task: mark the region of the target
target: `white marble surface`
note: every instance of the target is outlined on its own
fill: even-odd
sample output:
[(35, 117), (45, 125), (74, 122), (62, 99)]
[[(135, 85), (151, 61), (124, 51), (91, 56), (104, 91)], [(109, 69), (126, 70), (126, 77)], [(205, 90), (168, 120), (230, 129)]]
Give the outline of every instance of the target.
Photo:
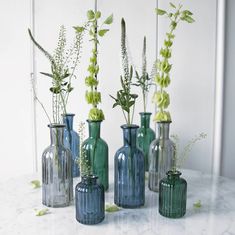
[[(66, 208), (50, 208), (50, 213), (44, 216), (39, 217), (35, 215), (34, 209), (39, 209), (44, 208), (41, 203), (41, 189), (33, 189), (29, 181), (41, 178), (36, 175), (30, 175), (8, 180), (4, 182), (0, 182), (0, 235), (93, 235), (120, 235), (124, 234), (133, 235), (203, 235), (235, 235), (235, 181), (220, 177), (214, 179), (209, 175), (194, 171), (184, 170), (183, 175), (188, 183), (188, 189), (187, 212), (184, 218), (178, 219), (170, 219), (162, 217), (158, 212), (158, 194), (149, 191), (146, 184), (146, 201), (145, 206), (139, 209), (123, 209), (114, 213), (106, 213), (104, 221), (100, 224), (91, 226), (79, 224), (75, 218), (75, 213), (74, 204)], [(111, 180), (110, 189), (106, 196), (106, 202), (113, 203), (113, 178), (111, 173)], [(201, 199), (202, 208), (197, 209), (193, 207), (193, 203)]]

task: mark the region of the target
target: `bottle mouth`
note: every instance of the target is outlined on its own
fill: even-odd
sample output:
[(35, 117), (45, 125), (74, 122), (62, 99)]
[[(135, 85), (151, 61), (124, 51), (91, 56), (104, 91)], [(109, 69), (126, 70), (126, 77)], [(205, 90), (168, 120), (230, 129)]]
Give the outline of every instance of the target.
[(60, 115), (64, 117), (69, 116), (75, 116), (75, 114), (73, 113), (68, 113)]
[(104, 120), (93, 120), (87, 119), (86, 121), (89, 123), (100, 123)]
[(163, 123), (164, 124), (165, 123), (169, 124), (173, 122), (171, 121), (158, 121), (156, 122), (160, 124)]
[(168, 177), (169, 176), (179, 176), (183, 174), (179, 171), (178, 170), (174, 171), (171, 170), (166, 173)]
[(56, 123), (55, 123), (48, 124), (48, 127), (51, 128), (65, 128), (65, 125), (63, 124)]
[(151, 115), (153, 113), (149, 112), (141, 112), (138, 114), (143, 115)]
[(120, 128), (125, 129), (135, 129), (139, 128), (139, 126), (134, 124), (129, 124), (131, 125), (125, 124), (120, 126), (122, 127)]

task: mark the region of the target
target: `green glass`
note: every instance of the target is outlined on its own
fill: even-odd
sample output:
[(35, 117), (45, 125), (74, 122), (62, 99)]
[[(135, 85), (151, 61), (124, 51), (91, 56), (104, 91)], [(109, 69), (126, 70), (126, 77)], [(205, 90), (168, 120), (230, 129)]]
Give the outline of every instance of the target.
[(82, 149), (84, 156), (85, 160), (91, 168), (92, 173), (97, 176), (98, 176), (98, 179), (99, 183), (103, 185), (105, 190), (107, 190), (109, 186), (108, 167), (108, 146), (106, 142), (101, 138), (100, 137), (100, 129), (101, 121), (92, 121), (88, 120), (89, 132), (89, 138), (88, 138), (84, 141), (82, 145)]
[(167, 173), (167, 177), (163, 178), (159, 183), (159, 212), (162, 216), (172, 218), (179, 218), (184, 216), (186, 212), (187, 189), (187, 184), (186, 180), (180, 177), (181, 173), (182, 172), (176, 171), (168, 171)]
[(148, 171), (149, 169), (149, 148), (151, 143), (155, 138), (155, 133), (150, 127), (150, 121), (151, 113), (149, 112), (142, 112), (140, 113), (141, 121), (141, 125), (137, 132), (137, 147), (141, 149), (143, 152), (144, 153), (145, 171)]

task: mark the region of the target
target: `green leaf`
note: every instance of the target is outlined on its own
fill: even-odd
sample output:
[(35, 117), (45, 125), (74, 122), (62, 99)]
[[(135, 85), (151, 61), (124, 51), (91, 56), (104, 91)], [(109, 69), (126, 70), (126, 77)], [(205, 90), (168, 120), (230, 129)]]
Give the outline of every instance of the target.
[(41, 186), (40, 181), (38, 180), (34, 180), (30, 182), (32, 185), (34, 189), (42, 187)]
[(93, 10), (88, 10), (87, 15), (88, 20), (93, 20), (95, 18), (95, 14)]
[(98, 31), (98, 35), (102, 37), (110, 30), (108, 29), (103, 29)]
[(52, 87), (49, 89), (52, 93), (57, 94), (61, 93), (60, 92), (60, 88), (58, 87)]
[(185, 16), (183, 20), (189, 23), (192, 23), (196, 21), (190, 16)]
[(53, 75), (48, 73), (42, 72), (40, 72), (41, 74), (49, 77), (53, 78)]
[(36, 216), (41, 216), (45, 215), (49, 213), (49, 209), (45, 208), (47, 209), (36, 210)]
[(176, 6), (172, 3), (170, 1), (170, 5), (171, 7), (176, 9)]
[(158, 15), (163, 15), (167, 13), (166, 11), (158, 8), (155, 9), (155, 10)]
[(112, 23), (113, 21), (113, 14), (109, 16), (109, 18), (108, 16), (104, 22), (104, 24), (107, 24), (108, 25)]
[(86, 29), (84, 27), (76, 26), (72, 27), (76, 30), (76, 32), (80, 33), (84, 31)]
[(101, 17), (101, 12), (99, 11), (98, 10), (95, 14), (95, 18), (98, 19)]
[(120, 208), (113, 204), (111, 205), (112, 204), (109, 204), (105, 205), (105, 211), (108, 212), (113, 213), (111, 212), (116, 212), (120, 210)]
[(202, 206), (201, 201), (199, 200), (197, 201), (193, 204), (194, 208), (201, 208)]

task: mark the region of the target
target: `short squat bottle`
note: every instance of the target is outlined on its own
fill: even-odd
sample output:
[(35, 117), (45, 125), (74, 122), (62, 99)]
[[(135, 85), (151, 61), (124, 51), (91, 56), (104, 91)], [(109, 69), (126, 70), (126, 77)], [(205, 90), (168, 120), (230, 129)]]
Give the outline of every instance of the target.
[(73, 114), (66, 114), (64, 115), (63, 116), (63, 122), (66, 127), (65, 126), (64, 133), (64, 145), (71, 150), (72, 154), (72, 173), (73, 177), (78, 177), (80, 176), (79, 163), (79, 136), (73, 129), (73, 119), (75, 115)]
[(86, 159), (85, 159), (91, 167), (91, 170), (94, 174), (98, 176), (98, 181), (103, 185), (105, 190), (107, 190), (109, 186), (108, 167), (108, 146), (106, 142), (100, 137), (100, 129), (101, 121), (92, 121), (88, 120), (89, 130), (89, 138), (86, 139), (82, 144), (82, 154), (85, 154), (84, 155)]
[(87, 175), (83, 176), (82, 175), (81, 181), (82, 182), (78, 183), (75, 189), (75, 193), (76, 215), (76, 220), (81, 223), (84, 224), (90, 225), (99, 223), (103, 221), (105, 216), (105, 202), (104, 189), (103, 185), (97, 183), (97, 177), (92, 175)]
[(125, 208), (135, 208), (143, 206), (145, 202), (145, 182), (144, 157), (143, 153), (136, 145), (136, 137), (138, 126), (136, 125), (124, 125), (120, 127), (124, 130), (123, 131), (124, 146), (117, 151), (115, 155), (114, 166), (115, 170), (114, 187), (114, 203), (119, 206)]
[(141, 125), (137, 132), (137, 146), (142, 150), (144, 154), (145, 164), (145, 171), (148, 171), (149, 169), (149, 155), (148, 157), (149, 152), (149, 148), (151, 143), (155, 138), (155, 133), (150, 127), (150, 121), (151, 113), (147, 112), (142, 112), (141, 114), (140, 112), (141, 121)]
[(69, 205), (72, 199), (73, 189), (73, 180), (71, 170), (71, 151), (63, 145), (63, 141), (64, 125), (58, 124), (53, 124), (49, 125), (49, 129), (50, 127), (51, 145), (47, 148), (46, 148), (42, 155), (42, 202), (45, 206), (52, 207), (64, 207)]
[(168, 171), (167, 173), (167, 177), (166, 177), (161, 180), (160, 179), (159, 188), (159, 213), (164, 216), (166, 217), (173, 218), (179, 218), (184, 216), (186, 212), (187, 189), (187, 183), (184, 179), (180, 177), (181, 173), (182, 172), (176, 171)]
[(149, 174), (148, 185), (150, 190), (153, 191), (158, 192), (159, 188), (159, 182), (172, 167), (174, 152), (174, 143), (169, 138), (169, 128), (170, 122), (158, 122), (158, 138), (151, 143), (149, 151)]

